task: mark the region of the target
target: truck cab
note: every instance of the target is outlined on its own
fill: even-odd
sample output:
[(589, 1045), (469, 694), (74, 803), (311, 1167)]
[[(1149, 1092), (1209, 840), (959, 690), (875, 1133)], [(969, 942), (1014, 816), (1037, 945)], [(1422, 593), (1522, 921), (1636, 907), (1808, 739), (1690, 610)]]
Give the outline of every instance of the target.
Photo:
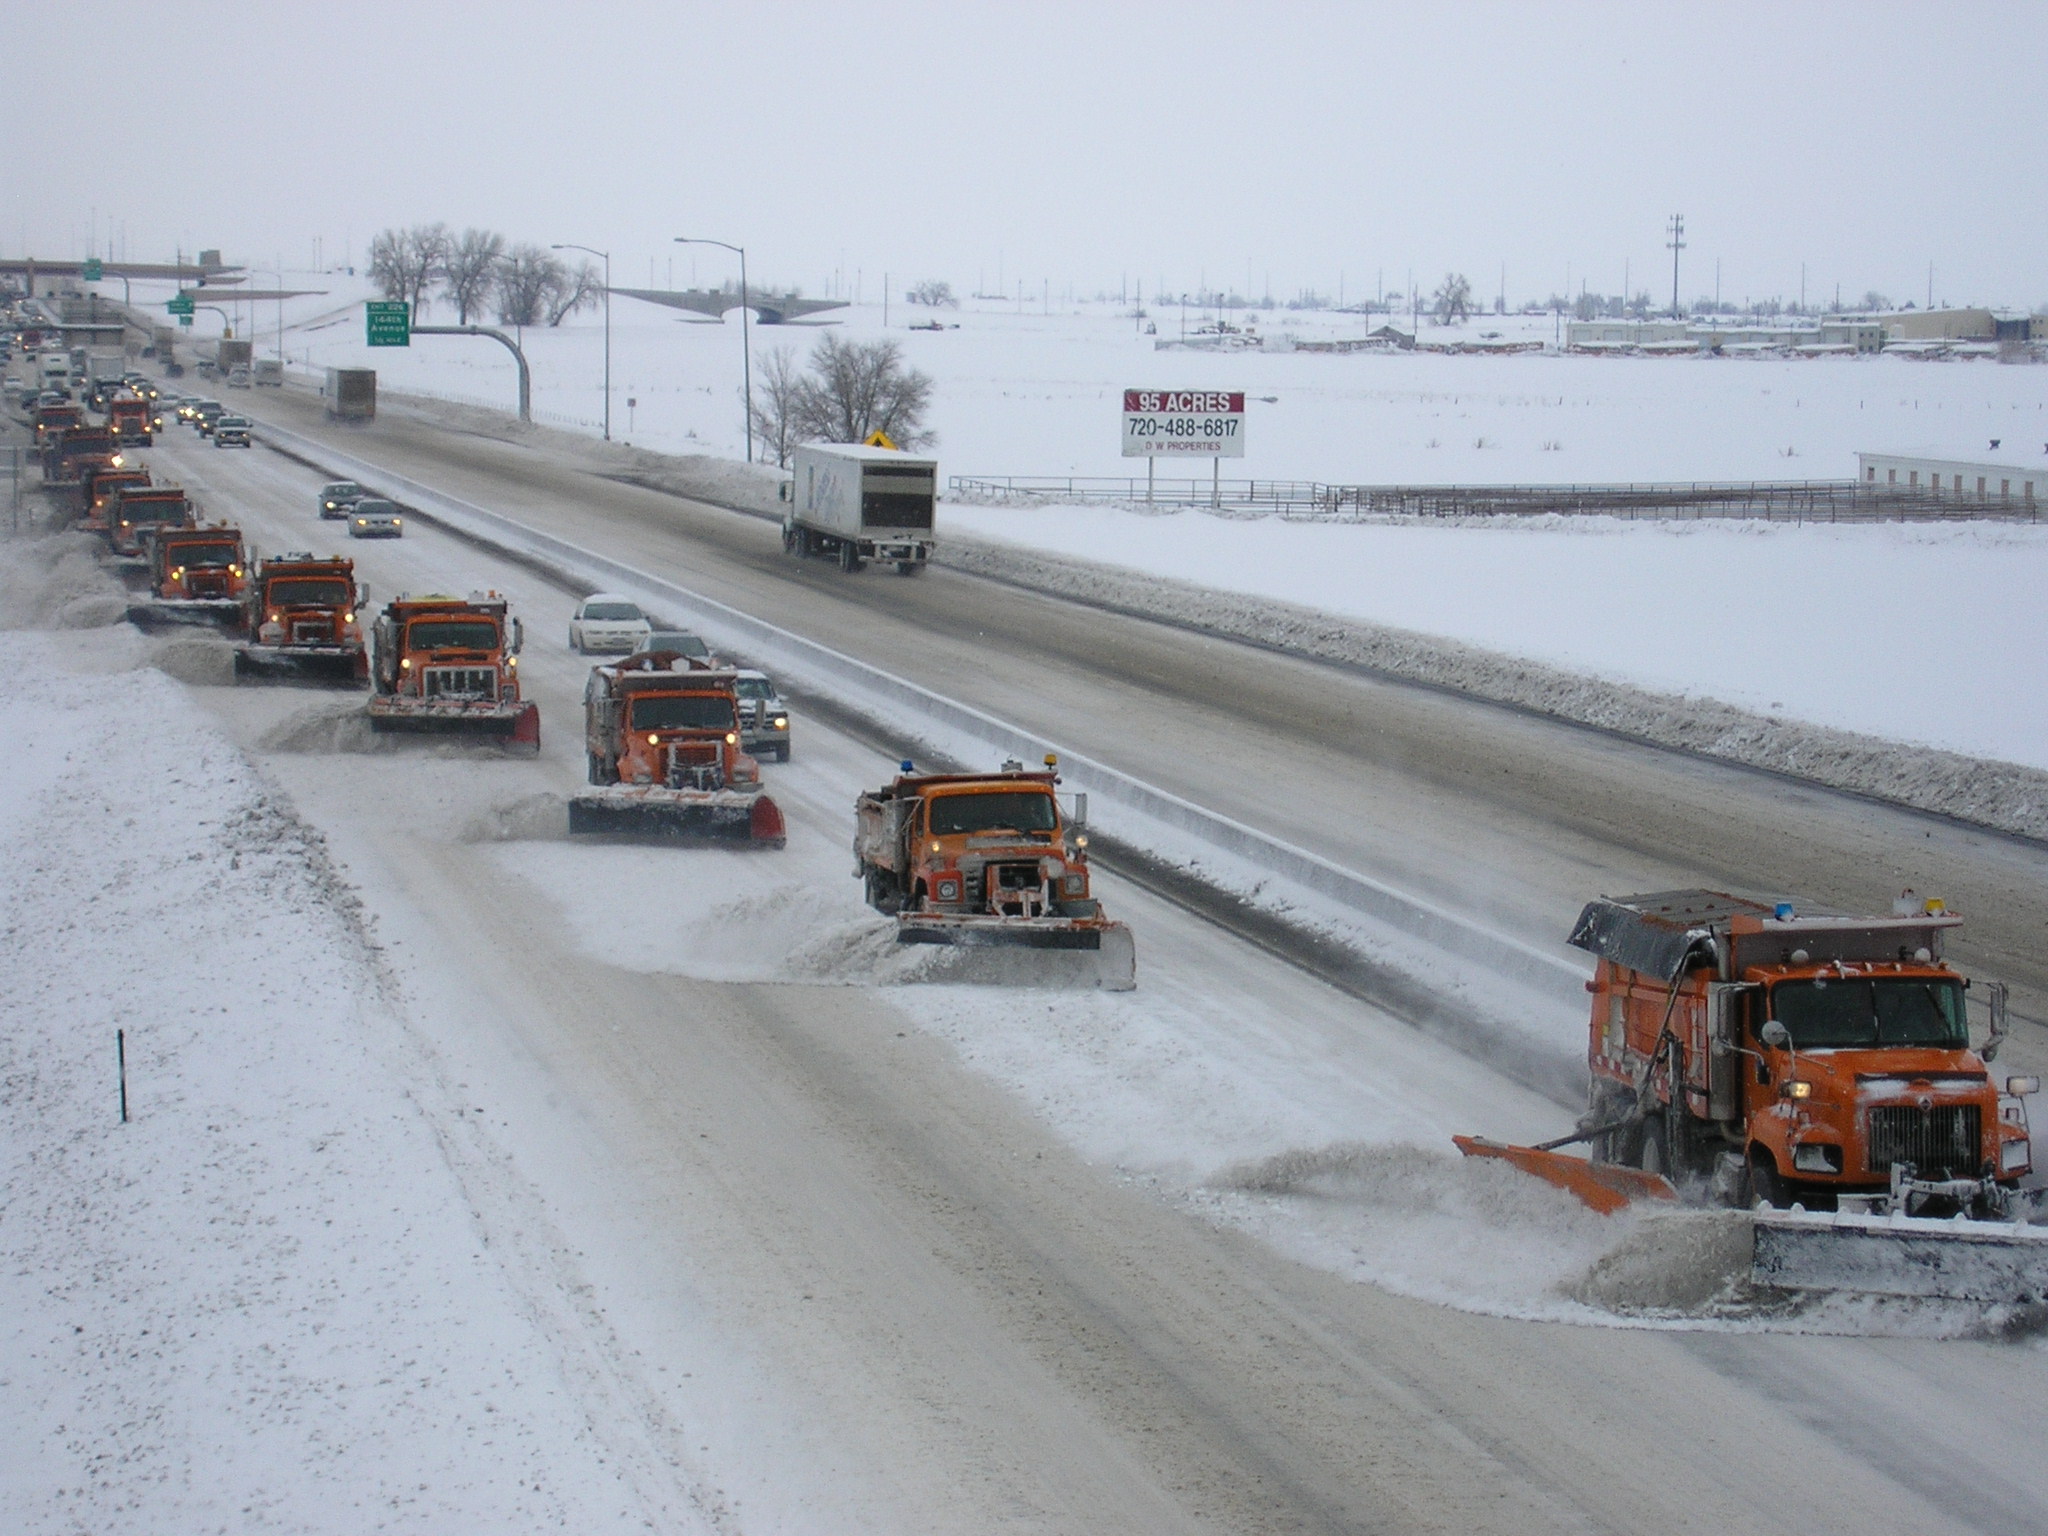
[(121, 488), (110, 509), (107, 531), (110, 546), (116, 555), (136, 560), (143, 557), (143, 540), (151, 529), (190, 526), (196, 522), (195, 509), (181, 487), (151, 485)]
[(129, 490), (147, 488), (152, 482), (149, 470), (136, 466), (120, 466), (104, 465), (87, 471), (81, 481), (81, 517), (78, 525), (82, 531), (105, 533), (109, 529), (111, 509), (119, 496)]
[(156, 530), (150, 540), (151, 592), (162, 600), (239, 604), (246, 591), (249, 567), (240, 530), (220, 524), (216, 526)]
[(584, 693), (589, 779), (594, 785), (633, 784), (711, 790), (759, 782), (758, 762), (742, 749), (736, 673), (669, 652), (641, 653), (618, 664), (593, 668)]
[(358, 682), (368, 674), (368, 662), (358, 615), (370, 593), (356, 578), (351, 560), (296, 551), (262, 560), (245, 585), (241, 624), (246, 640), (236, 648), (237, 676)]
[(146, 444), (151, 443), (154, 423), (148, 402), (134, 394), (121, 394), (109, 400), (107, 408), (109, 430), (119, 442)]

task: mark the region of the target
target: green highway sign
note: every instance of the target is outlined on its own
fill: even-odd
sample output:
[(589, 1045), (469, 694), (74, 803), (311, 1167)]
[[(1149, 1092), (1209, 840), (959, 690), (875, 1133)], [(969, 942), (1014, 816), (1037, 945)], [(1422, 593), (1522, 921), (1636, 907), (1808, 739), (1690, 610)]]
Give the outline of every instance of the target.
[(366, 340), (368, 346), (410, 346), (410, 326), (409, 303), (405, 301), (366, 301)]
[(194, 302), (190, 294), (180, 293), (166, 302), (166, 308), (169, 313), (190, 319), (194, 312)]
[(84, 282), (97, 282), (102, 280), (104, 276), (103, 262), (97, 258), (88, 258), (82, 264), (81, 277)]

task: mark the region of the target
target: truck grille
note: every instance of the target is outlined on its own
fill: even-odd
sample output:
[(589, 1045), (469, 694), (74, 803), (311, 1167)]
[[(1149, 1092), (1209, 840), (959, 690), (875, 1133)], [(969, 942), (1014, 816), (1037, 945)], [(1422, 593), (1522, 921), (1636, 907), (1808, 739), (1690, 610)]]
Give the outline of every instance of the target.
[(224, 574), (216, 572), (190, 573), (186, 579), (189, 591), (194, 598), (223, 598), (227, 596), (228, 579)]
[(1935, 1106), (1924, 1110), (1912, 1105), (1879, 1106), (1868, 1111), (1868, 1139), (1870, 1172), (1888, 1173), (1894, 1162), (1911, 1163), (1921, 1175), (1971, 1176), (1981, 1163), (1981, 1109), (1976, 1104)]
[(717, 742), (698, 740), (681, 740), (667, 743), (667, 767), (665, 782), (668, 788), (714, 791), (725, 788), (722, 754)]
[(332, 620), (324, 616), (309, 618), (295, 618), (291, 621), (290, 630), (291, 642), (297, 644), (325, 644), (333, 641), (334, 631)]
[(434, 667), (422, 671), (422, 696), (429, 698), (496, 701), (498, 691), (496, 669), (489, 667)]

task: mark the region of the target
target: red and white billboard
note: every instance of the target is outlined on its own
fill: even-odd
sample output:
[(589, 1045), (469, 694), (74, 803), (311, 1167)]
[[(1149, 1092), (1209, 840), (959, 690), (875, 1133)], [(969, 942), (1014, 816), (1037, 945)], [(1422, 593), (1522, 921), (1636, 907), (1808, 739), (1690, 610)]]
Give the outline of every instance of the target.
[(1123, 398), (1123, 457), (1167, 457), (1184, 456), (1243, 457), (1245, 452), (1245, 393), (1226, 391), (1126, 389)]

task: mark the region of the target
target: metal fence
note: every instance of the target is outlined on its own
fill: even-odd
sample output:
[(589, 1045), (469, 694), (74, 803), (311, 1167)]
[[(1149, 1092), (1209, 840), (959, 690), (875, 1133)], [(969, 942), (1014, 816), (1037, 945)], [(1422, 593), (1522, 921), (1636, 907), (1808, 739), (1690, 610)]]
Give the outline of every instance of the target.
[(2041, 504), (2031, 498), (1970, 495), (1849, 480), (1553, 485), (1442, 486), (1347, 485), (1305, 481), (1159, 479), (1149, 486), (1142, 477), (953, 477), (949, 478), (949, 496), (958, 501), (1040, 505), (1105, 503), (1134, 506), (1211, 508), (1241, 515), (1333, 520), (1391, 517), (1425, 520), (1550, 515), (1674, 520), (1719, 518), (1803, 522), (1990, 520), (2041, 521)]

